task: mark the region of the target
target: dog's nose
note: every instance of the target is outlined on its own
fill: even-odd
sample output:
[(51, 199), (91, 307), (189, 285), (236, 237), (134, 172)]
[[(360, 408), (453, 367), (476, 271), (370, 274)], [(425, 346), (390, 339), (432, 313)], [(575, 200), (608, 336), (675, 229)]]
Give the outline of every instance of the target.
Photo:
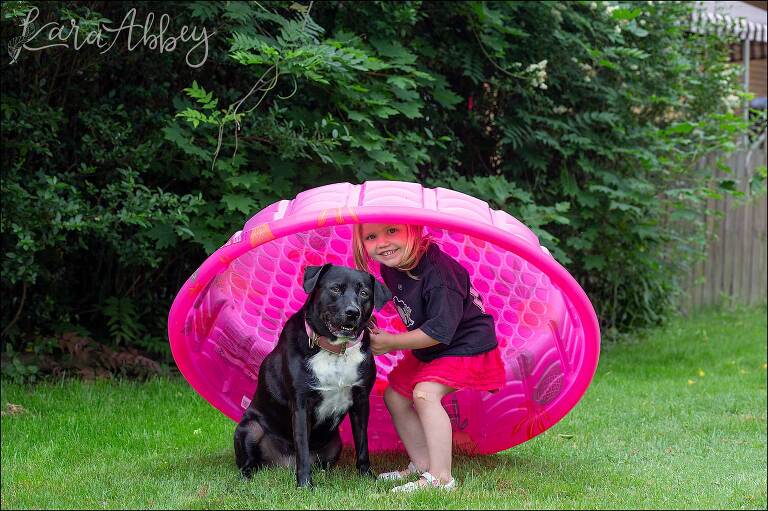
[(345, 310), (346, 319), (351, 320), (357, 320), (360, 316), (360, 310), (356, 308), (349, 308)]

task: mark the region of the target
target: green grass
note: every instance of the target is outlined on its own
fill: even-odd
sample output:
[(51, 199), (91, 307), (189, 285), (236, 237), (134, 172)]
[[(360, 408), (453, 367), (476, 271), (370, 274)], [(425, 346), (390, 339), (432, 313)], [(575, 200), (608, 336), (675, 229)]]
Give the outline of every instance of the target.
[[(429, 493), (399, 496), (387, 492), (392, 483), (378, 483), (356, 476), (351, 452), (346, 450), (338, 467), (327, 473), (314, 470), (315, 490), (296, 490), (293, 473), (285, 469), (262, 470), (249, 483), (242, 480), (234, 466), (232, 447), (233, 423), (210, 406), (182, 380), (156, 380), (148, 383), (71, 381), (27, 387), (3, 383), (1, 400), (4, 411), (8, 402), (23, 406), (26, 412), (2, 416), (2, 508), (269, 508), (278, 509), (337, 508), (351, 509), (480, 508), (672, 508), (677, 509), (766, 508), (766, 309), (709, 312), (674, 322), (633, 342), (604, 346), (595, 379), (581, 402), (560, 423), (530, 441), (497, 455), (475, 458), (456, 456), (453, 469), (461, 487), (451, 494)], [(390, 470), (407, 462), (404, 455), (372, 456), (375, 471)]]

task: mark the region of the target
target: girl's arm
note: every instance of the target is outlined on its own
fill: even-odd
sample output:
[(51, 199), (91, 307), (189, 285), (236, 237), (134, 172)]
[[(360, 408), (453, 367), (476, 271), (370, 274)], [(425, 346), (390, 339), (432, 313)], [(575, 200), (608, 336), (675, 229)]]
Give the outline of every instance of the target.
[(379, 355), (394, 351), (406, 349), (416, 349), (429, 347), (440, 343), (429, 336), (419, 329), (395, 335), (373, 329), (370, 336), (371, 340), (371, 348), (374, 355)]

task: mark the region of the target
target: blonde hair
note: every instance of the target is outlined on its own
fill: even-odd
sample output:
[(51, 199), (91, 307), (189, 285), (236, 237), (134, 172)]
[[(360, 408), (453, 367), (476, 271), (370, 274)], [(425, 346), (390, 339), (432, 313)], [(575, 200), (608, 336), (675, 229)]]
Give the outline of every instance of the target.
[[(407, 233), (405, 246), (403, 248), (403, 257), (400, 263), (394, 268), (407, 273), (409, 277), (419, 280), (414, 276), (409, 272), (417, 266), (422, 256), (433, 242), (431, 235), (423, 233), (423, 226), (407, 224), (403, 224)], [(369, 271), (369, 261), (372, 261), (367, 252), (364, 246), (362, 232), (363, 224), (356, 224), (353, 229), (353, 252), (355, 264), (358, 270)]]

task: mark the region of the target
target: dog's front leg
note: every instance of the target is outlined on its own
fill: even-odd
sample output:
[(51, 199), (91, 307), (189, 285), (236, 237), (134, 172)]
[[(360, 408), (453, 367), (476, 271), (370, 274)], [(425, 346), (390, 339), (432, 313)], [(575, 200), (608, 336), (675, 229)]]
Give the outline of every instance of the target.
[(353, 402), (349, 412), (352, 432), (357, 456), (356, 465), (358, 472), (362, 475), (374, 475), (370, 467), (367, 428), (369, 420), (369, 394), (365, 388), (361, 387), (353, 387)]
[(296, 451), (296, 475), (298, 487), (312, 487), (311, 466), (309, 448), (309, 439), (308, 412), (305, 400), (299, 396), (294, 404), (292, 418), (294, 443)]

